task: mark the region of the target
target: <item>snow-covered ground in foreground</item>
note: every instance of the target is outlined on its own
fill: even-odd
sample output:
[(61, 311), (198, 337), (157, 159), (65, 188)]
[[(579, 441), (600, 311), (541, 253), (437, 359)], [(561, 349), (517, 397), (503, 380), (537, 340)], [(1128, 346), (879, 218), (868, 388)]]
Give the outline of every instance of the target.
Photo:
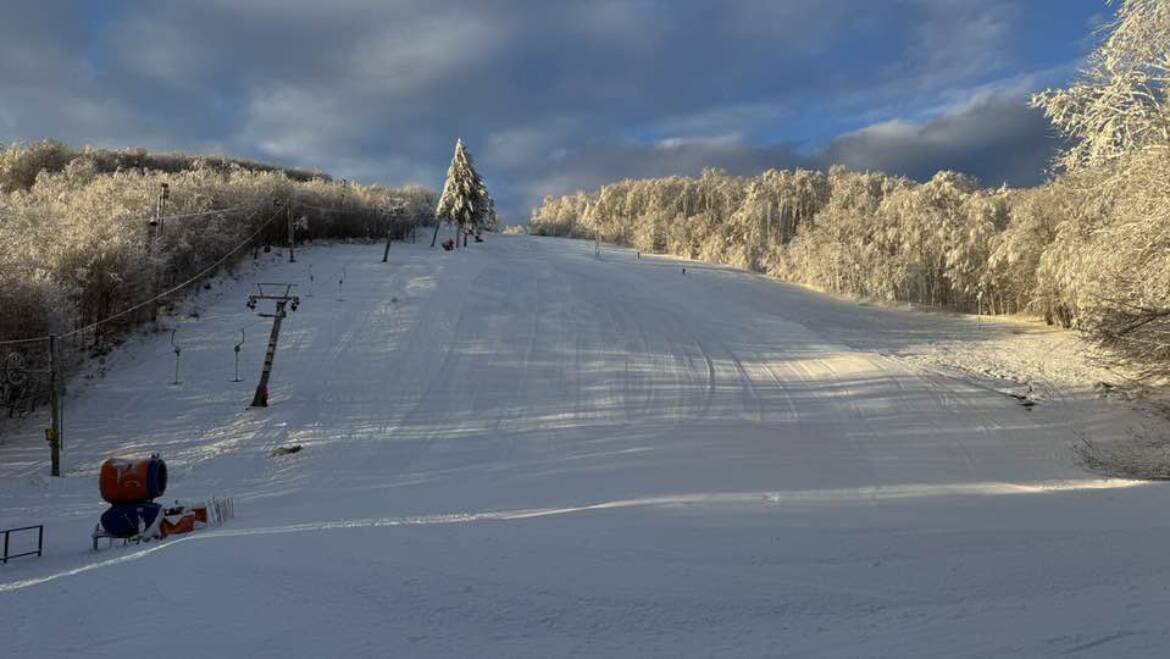
[[(396, 243), (385, 265), (378, 245), (319, 247), (202, 295), (200, 317), (177, 322), (183, 353), (182, 384), (173, 386), (173, 354), (165, 333), (137, 340), (114, 354), (105, 377), (73, 382), (66, 407), (66, 478), (50, 480), (38, 422), (0, 444), (0, 527), (45, 522), (47, 555), (0, 566), (0, 654), (14, 657), (135, 655), (159, 651), (171, 656), (892, 656), (1160, 656), (1170, 644), (1169, 491), (1162, 486), (1096, 478), (1077, 468), (1070, 448), (1079, 433), (1109, 441), (1147, 420), (1122, 402), (1098, 399), (1087, 383), (1048, 376), (1049, 391), (1031, 411), (984, 381), (945, 371), (945, 346), (974, 346), (987, 355), (1025, 335), (1036, 354), (1012, 357), (1017, 366), (1059, 351), (1070, 335), (1020, 325), (862, 306), (731, 269), (634, 255), (612, 248), (596, 261), (591, 243), (492, 235), (486, 243), (456, 254)], [(88, 534), (102, 509), (95, 478), (101, 458), (161, 452), (172, 469), (168, 497), (235, 496), (238, 518), (221, 527), (148, 545), (90, 553)], [(284, 324), (269, 409), (248, 409), (263, 352), (266, 325), (253, 326), (243, 350), (242, 383), (230, 382), (237, 329), (257, 320), (243, 305), (253, 281), (296, 280), (305, 296), (311, 265), (316, 289)], [(269, 457), (274, 446), (303, 444), (296, 455)]]

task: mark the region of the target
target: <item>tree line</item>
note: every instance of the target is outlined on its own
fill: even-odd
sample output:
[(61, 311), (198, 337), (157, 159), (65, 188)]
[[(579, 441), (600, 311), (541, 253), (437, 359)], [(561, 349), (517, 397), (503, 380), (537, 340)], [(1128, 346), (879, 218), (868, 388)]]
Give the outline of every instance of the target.
[[(93, 328), (72, 337), (66, 357), (72, 364), (109, 348), (125, 331), (150, 319), (153, 308), (126, 315), (119, 313), (208, 269), (229, 254), (226, 270), (262, 249), (287, 244), (290, 218), (297, 240), (402, 238), (417, 225), (432, 225), (437, 197), (433, 192), (415, 185), (398, 189), (336, 181), (324, 175), (229, 159), (124, 151), (73, 150), (52, 141), (0, 149), (0, 361), (15, 351), (32, 371), (44, 364), (47, 354), (42, 343), (7, 344), (3, 342)], [(184, 291), (158, 302), (164, 307), (177, 301)], [(168, 190), (160, 208), (160, 189)]]

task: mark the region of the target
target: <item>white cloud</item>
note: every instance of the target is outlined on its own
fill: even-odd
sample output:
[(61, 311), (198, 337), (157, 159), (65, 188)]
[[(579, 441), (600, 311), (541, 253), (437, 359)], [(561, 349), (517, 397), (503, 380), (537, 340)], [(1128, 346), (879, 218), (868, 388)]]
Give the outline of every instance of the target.
[(656, 132), (680, 136), (716, 136), (733, 134), (742, 135), (752, 130), (774, 123), (787, 113), (782, 105), (776, 102), (751, 102), (720, 105), (689, 114), (668, 116), (657, 121), (652, 125)]
[(245, 124), (237, 139), (242, 143), (250, 143), (267, 155), (283, 158), (302, 157), (308, 154), (328, 154), (338, 148), (338, 141), (354, 138), (361, 130), (351, 123), (336, 121), (344, 109), (333, 95), (325, 91), (293, 86), (279, 86), (255, 91), (249, 100)]
[[(458, 78), (468, 66), (487, 60), (505, 41), (508, 31), (488, 17), (465, 13), (420, 16), (407, 22), (395, 22), (359, 39), (352, 51), (346, 69), (337, 73), (343, 76), (353, 76), (353, 82), (386, 92), (406, 94), (428, 85), (440, 85)], [(398, 101), (408, 101), (405, 96)]]
[(663, 151), (674, 151), (686, 148), (715, 149), (713, 150), (742, 148), (744, 144), (740, 135), (736, 133), (701, 137), (673, 137), (660, 140), (654, 144), (654, 148)]

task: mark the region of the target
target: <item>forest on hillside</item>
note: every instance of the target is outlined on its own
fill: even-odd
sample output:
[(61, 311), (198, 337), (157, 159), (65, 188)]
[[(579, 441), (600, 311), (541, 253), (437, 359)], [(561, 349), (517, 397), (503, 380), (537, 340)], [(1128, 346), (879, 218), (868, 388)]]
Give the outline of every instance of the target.
[(1170, 68), (1164, 45), (1170, 42), (1170, 8), (1156, 0), (1126, 0), (1078, 80), (1068, 88), (1040, 93), (1031, 100), (1069, 140), (1048, 183), (1032, 189), (987, 189), (963, 174), (944, 170), (925, 183), (875, 172), (852, 172), (836, 166), (827, 172), (770, 170), (756, 176), (737, 177), (709, 169), (699, 177), (617, 181), (593, 192), (546, 198), (531, 216), (533, 234), (595, 238), (641, 250), (728, 264), (836, 292), (984, 314), (1035, 313), (1051, 323), (1081, 329), (1119, 357), (1154, 378), (1170, 376), (1170, 156), (1170, 107), (1165, 99)]
[[(129, 329), (146, 323), (211, 277), (228, 270), (267, 247), (287, 245), (290, 220), (297, 240), (402, 237), (415, 226), (433, 223), (436, 194), (414, 185), (399, 189), (335, 181), (326, 175), (228, 158), (89, 149), (75, 150), (51, 140), (0, 149), (0, 361), (0, 376), (15, 370), (15, 375), (41, 372), (48, 358), (46, 335), (63, 336), (61, 358), (73, 367), (91, 355), (103, 353)], [(0, 403), (12, 413), (38, 403), (25, 394), (43, 395), (44, 386), (14, 386), (0, 377)]]

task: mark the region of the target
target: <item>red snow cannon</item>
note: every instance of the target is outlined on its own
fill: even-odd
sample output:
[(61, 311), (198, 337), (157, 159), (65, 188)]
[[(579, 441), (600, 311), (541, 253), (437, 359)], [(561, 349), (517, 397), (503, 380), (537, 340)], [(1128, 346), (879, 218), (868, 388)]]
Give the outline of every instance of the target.
[(149, 458), (141, 459), (110, 458), (103, 462), (100, 471), (100, 492), (104, 500), (112, 504), (135, 504), (150, 501), (164, 494), (167, 484), (167, 469), (164, 461), (156, 454)]
[(164, 516), (161, 523), (161, 529), (164, 536), (187, 533), (208, 525), (209, 520), (208, 507), (206, 503), (194, 504), (181, 504), (177, 501), (174, 506), (164, 509)]

